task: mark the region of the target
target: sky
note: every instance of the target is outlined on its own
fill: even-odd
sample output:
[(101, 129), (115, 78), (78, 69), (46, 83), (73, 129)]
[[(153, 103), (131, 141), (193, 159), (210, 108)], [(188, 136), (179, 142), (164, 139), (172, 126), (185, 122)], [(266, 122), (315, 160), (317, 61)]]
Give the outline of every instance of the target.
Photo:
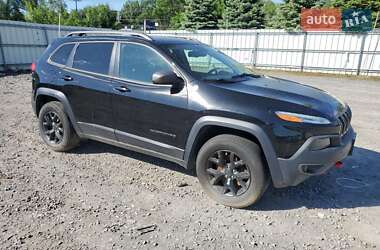
[[(107, 4), (109, 5), (111, 9), (118, 10), (120, 10), (126, 0), (80, 0), (82, 1), (78, 1), (78, 9), (80, 9), (89, 6), (94, 6), (100, 4)], [(75, 9), (75, 1), (73, 0), (66, 0), (66, 3), (69, 9)]]
[[(126, 0), (80, 0), (82, 1), (78, 1), (78, 8), (80, 9), (88, 6), (92, 6), (100, 4), (104, 4), (104, 3), (109, 5), (111, 9), (116, 10), (120, 10)], [(70, 10), (75, 9), (75, 1), (73, 0), (65, 0), (67, 4), (67, 5)], [(275, 2), (280, 2), (283, 0), (272, 0)]]

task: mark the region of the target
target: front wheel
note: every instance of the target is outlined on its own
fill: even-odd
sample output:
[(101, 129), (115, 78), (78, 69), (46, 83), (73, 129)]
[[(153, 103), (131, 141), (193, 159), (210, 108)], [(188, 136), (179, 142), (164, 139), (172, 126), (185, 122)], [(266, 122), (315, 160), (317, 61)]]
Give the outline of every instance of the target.
[(200, 150), (197, 157), (196, 166), (197, 175), (201, 185), (209, 196), (221, 204), (232, 207), (241, 208), (246, 207), (258, 201), (266, 189), (268, 182), (268, 178), (266, 173), (261, 155), (261, 150), (255, 143), (247, 139), (233, 135), (220, 135), (211, 139), (204, 144)]

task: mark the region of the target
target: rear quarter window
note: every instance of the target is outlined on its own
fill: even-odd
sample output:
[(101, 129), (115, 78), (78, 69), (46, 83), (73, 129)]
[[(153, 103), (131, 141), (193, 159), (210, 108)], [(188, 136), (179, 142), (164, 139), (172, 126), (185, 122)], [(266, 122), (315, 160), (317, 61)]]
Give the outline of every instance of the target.
[(77, 47), (74, 58), (73, 64), (73, 68), (91, 72), (102, 74), (108, 74), (110, 65), (111, 56), (114, 44), (115, 43), (104, 43), (99, 42), (95, 43), (82, 43)]
[(51, 56), (50, 60), (55, 63), (63, 65), (66, 65), (68, 59), (71, 53), (73, 48), (74, 48), (74, 44), (67, 44), (62, 46)]

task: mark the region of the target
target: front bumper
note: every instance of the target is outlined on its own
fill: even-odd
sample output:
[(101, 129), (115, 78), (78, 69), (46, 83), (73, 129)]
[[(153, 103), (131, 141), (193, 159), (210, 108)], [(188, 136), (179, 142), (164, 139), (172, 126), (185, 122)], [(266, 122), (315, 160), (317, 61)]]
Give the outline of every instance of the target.
[[(337, 162), (342, 160), (348, 156), (352, 151), (355, 142), (356, 134), (351, 127), (342, 138), (336, 135), (324, 136), (318, 136), (310, 137), (293, 156), (288, 159), (278, 158), (279, 166), (281, 170), (284, 181), (282, 186), (295, 186), (307, 179), (308, 177), (323, 174)], [(317, 141), (328, 138), (332, 141), (331, 145), (323, 149), (315, 150), (313, 148)]]

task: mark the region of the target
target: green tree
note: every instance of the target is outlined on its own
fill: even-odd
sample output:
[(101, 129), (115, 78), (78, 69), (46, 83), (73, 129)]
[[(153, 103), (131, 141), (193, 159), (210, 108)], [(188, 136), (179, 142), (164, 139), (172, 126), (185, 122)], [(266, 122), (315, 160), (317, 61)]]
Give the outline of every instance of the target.
[(130, 27), (133, 25), (136, 29), (143, 26), (144, 19), (152, 19), (155, 5), (155, 0), (145, 0), (139, 1), (133, 0), (135, 1), (127, 1), (124, 5), (121, 11), (121, 22), (126, 25)]
[(263, 10), (264, 3), (260, 0), (231, 0), (227, 1), (223, 18), (223, 27), (229, 29), (249, 29), (254, 28), (259, 29), (264, 28), (265, 14)]
[(226, 5), (226, 1), (224, 0), (215, 0), (216, 11), (218, 16), (218, 17), (222, 18), (223, 14), (225, 10)]
[[(129, 27), (134, 26), (134, 28), (142, 28), (145, 19), (154, 21), (159, 23), (159, 28), (180, 28), (185, 19), (185, 0), (132, 0), (125, 3), (121, 11), (121, 22)], [(222, 0), (216, 0), (219, 1), (224, 1)]]
[(218, 20), (218, 26), (223, 28), (223, 16), (225, 12), (226, 5), (226, 1), (224, 0), (215, 0), (216, 12)]
[(302, 8), (311, 8), (315, 6), (318, 1), (314, 0), (285, 0), (283, 4), (280, 5), (277, 14), (273, 20), (272, 25), (272, 27), (276, 28), (280, 28), (288, 30), (299, 30), (300, 28), (300, 15)]
[(153, 18), (159, 23), (161, 27), (179, 27), (182, 16), (181, 14), (184, 10), (184, 6), (185, 2), (184, 0), (156, 0), (155, 3), (153, 10)]
[(184, 12), (178, 12), (175, 16), (171, 18), (169, 27), (173, 29), (180, 29), (182, 28), (182, 24), (184, 23), (186, 19), (185, 14)]
[(218, 19), (216, 6), (216, 2), (211, 0), (188, 0), (185, 9), (185, 18), (183, 26), (188, 29), (217, 29)]
[(270, 0), (265, 0), (264, 3), (263, 10), (265, 15), (265, 19), (264, 24), (265, 28), (272, 28), (273, 26), (273, 20), (274, 18), (277, 14), (278, 9), (278, 5), (273, 2)]
[(21, 0), (0, 0), (0, 19), (11, 20), (19, 21), (23, 21), (24, 20), (24, 16), (22, 12), (21, 11), (23, 4)]
[(121, 22), (130, 26), (138, 24), (138, 19), (142, 12), (142, 8), (139, 1), (129, 1), (125, 3), (121, 11)]
[(61, 13), (66, 12), (67, 14), (67, 7), (64, 0), (47, 0), (47, 3), (50, 9), (56, 12), (63, 12)]
[(81, 15), (79, 11), (74, 10), (72, 11), (71, 11), (67, 19), (64, 20), (65, 25), (74, 26), (85, 26), (85, 24), (83, 23)]
[(117, 13), (116, 12), (111, 10), (108, 4), (101, 4), (96, 6), (87, 7), (81, 10), (79, 16), (80, 14), (81, 22), (78, 22), (85, 26), (101, 28), (111, 28), (115, 25), (116, 21), (116, 17)]
[(83, 26), (103, 28), (114, 28), (116, 21), (116, 12), (111, 10), (109, 6), (105, 4), (95, 6), (87, 7), (83, 9), (78, 11), (74, 10), (69, 13), (67, 11), (67, 7), (63, 0), (25, 0), (26, 12), (26, 20), (30, 22), (42, 23), (47, 24), (58, 24), (59, 15), (61, 15), (61, 25), (79, 26)]
[(63, 0), (40, 0), (38, 1), (26, 1), (25, 6), (26, 4), (26, 12), (25, 19), (30, 22), (33, 22), (47, 24), (57, 24), (59, 19), (59, 13), (61, 16), (61, 20), (65, 20), (69, 15), (66, 9), (66, 6)]

